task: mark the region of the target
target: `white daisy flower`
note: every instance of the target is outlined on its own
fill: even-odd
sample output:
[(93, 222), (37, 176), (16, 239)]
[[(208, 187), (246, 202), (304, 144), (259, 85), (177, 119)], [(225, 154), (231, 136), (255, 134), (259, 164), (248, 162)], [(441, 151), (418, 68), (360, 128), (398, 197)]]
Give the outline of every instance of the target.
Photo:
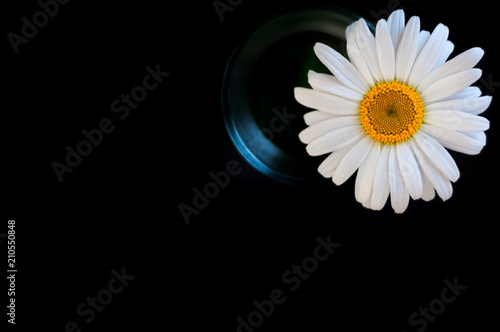
[(306, 107), (316, 109), (304, 115), (308, 127), (299, 134), (300, 140), (307, 144), (307, 152), (312, 156), (330, 154), (319, 167), (319, 171), (325, 178), (332, 178), (335, 185), (341, 185), (357, 171), (355, 190), (355, 199), (369, 209), (382, 210), (390, 194), (392, 206), (396, 213), (404, 213), (409, 203), (409, 198), (429, 201), (435, 197), (435, 191), (443, 201), (450, 198), (453, 190), (451, 183), (457, 181), (460, 175), (459, 170), (454, 160), (446, 149), (472, 155), (478, 154), (486, 144), (485, 130), (489, 129), (489, 121), (479, 115), (487, 109), (491, 102), (491, 96), (482, 96), (479, 88), (469, 86), (480, 78), (481, 70), (473, 68), (485, 54), (481, 48), (473, 48), (447, 61), (455, 46), (448, 40), (449, 29), (440, 23), (432, 33), (420, 30), (420, 17), (412, 17), (405, 26), (404, 11), (398, 10), (391, 14), (387, 21), (383, 19), (377, 22), (375, 37), (370, 31), (365, 21), (361, 19), (348, 27), (346, 31), (348, 60), (331, 48), (318, 42), (314, 48), (316, 55), (334, 76), (309, 71), (309, 82), (313, 89), (295, 88), (295, 99)]

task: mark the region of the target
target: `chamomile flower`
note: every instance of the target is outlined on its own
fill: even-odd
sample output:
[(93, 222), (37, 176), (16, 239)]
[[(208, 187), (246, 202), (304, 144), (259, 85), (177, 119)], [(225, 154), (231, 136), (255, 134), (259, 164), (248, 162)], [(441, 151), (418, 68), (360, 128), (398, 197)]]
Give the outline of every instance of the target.
[(410, 199), (432, 200), (436, 193), (444, 201), (450, 198), (453, 190), (451, 183), (457, 181), (460, 175), (458, 167), (447, 149), (470, 155), (478, 154), (486, 144), (485, 130), (489, 129), (489, 121), (479, 115), (487, 109), (491, 102), (491, 96), (482, 96), (479, 88), (469, 86), (480, 78), (481, 70), (474, 68), (485, 52), (479, 48), (471, 48), (448, 61), (454, 47), (448, 39), (449, 29), (441, 23), (431, 32), (420, 30), (420, 19), (412, 16), (406, 24), (403, 10), (398, 10), (391, 14), (387, 21), (383, 19), (377, 22), (375, 36), (370, 31), (365, 21), (361, 19), (348, 27), (346, 31), (348, 60), (330, 47), (320, 43), (315, 44), (314, 52), (334, 76), (309, 71), (309, 82), (313, 89), (295, 88), (295, 97), (298, 102), (315, 110), (305, 114), (304, 119), (308, 127), (299, 134), (300, 140), (307, 145), (306, 150), (312, 157), (329, 154), (317, 169), (325, 178), (331, 178), (336, 185), (341, 185), (357, 171), (355, 186), (355, 197), (363, 206), (375, 210), (383, 209), (389, 197), (395, 213), (403, 213), (407, 208)]

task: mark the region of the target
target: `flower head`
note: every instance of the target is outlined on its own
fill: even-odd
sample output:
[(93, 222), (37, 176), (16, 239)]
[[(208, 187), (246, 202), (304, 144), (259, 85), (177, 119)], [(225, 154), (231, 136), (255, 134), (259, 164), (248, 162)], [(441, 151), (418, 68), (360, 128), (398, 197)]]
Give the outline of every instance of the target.
[(331, 178), (335, 184), (341, 185), (357, 171), (355, 190), (355, 199), (369, 209), (382, 210), (390, 194), (392, 208), (398, 213), (404, 212), (409, 204), (409, 198), (431, 200), (435, 197), (435, 192), (444, 201), (450, 198), (453, 190), (451, 183), (457, 181), (460, 175), (457, 165), (446, 149), (472, 155), (480, 153), (486, 142), (484, 131), (489, 128), (489, 121), (479, 115), (487, 109), (491, 102), (491, 96), (482, 96), (479, 88), (469, 86), (480, 78), (481, 70), (474, 68), (485, 53), (479, 48), (472, 48), (448, 61), (454, 46), (448, 39), (449, 29), (440, 23), (432, 33), (420, 30), (420, 19), (413, 16), (405, 25), (405, 15), (401, 9), (391, 14), (387, 21), (382, 19), (377, 23), (375, 35), (371, 33), (365, 21), (361, 19), (348, 27), (346, 31), (348, 60), (328, 46), (318, 43), (313, 47), (317, 56), (334, 76), (309, 71), (309, 82), (313, 89), (295, 88), (295, 99), (305, 106), (316, 109), (304, 115), (307, 128), (298, 135), (301, 141), (307, 144), (307, 152), (312, 156), (330, 154), (321, 164), (318, 170), (324, 177)]

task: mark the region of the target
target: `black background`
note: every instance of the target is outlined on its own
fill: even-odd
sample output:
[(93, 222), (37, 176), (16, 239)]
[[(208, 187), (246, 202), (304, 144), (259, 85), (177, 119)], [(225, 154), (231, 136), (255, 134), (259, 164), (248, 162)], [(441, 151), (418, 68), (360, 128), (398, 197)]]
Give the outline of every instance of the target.
[[(498, 188), (497, 163), (497, 101), (483, 114), (491, 121), (487, 145), (478, 157), (452, 153), (462, 173), (450, 201), (412, 202), (404, 215), (395, 215), (389, 204), (380, 213), (364, 209), (354, 200), (354, 179), (339, 187), (324, 179), (304, 188), (286, 186), (262, 175), (243, 160), (230, 141), (223, 121), (220, 98), (224, 69), (234, 47), (264, 20), (290, 10), (309, 6), (315, 2), (246, 0), (220, 20), (210, 0), (184, 3), (151, 1), (110, 2), (74, 1), (60, 7), (59, 13), (15, 54), (6, 36), (3, 40), (3, 105), (2, 109), (3, 163), (1, 232), (6, 232), (8, 219), (16, 219), (17, 278), (16, 282), (17, 330), (37, 327), (46, 331), (64, 331), (67, 322), (76, 321), (83, 331), (156, 330), (194, 331), (199, 330), (236, 331), (238, 316), (246, 317), (254, 309), (252, 301), (268, 299), (272, 289), (283, 289), (288, 299), (255, 331), (356, 331), (360, 330), (417, 331), (407, 321), (411, 314), (440, 296), (446, 278), (469, 286), (426, 330), (430, 331), (480, 330), (495, 326), (498, 309), (497, 273), (498, 251), (496, 224)], [(423, 29), (432, 30), (440, 21), (449, 27), (456, 54), (478, 45), (487, 52), (479, 65), (486, 81), (500, 81), (495, 10), (487, 1), (466, 3), (406, 0), (374, 2), (330, 1), (372, 21), (391, 7), (405, 8), (406, 16), (420, 15)], [(81, 130), (96, 128), (102, 118), (112, 118), (117, 128), (59, 184), (50, 163), (64, 160), (66, 144), (74, 147), (83, 138)], [(242, 172), (187, 225), (178, 209), (181, 203), (192, 205), (193, 188), (201, 188), (210, 181), (209, 172), (220, 172), (233, 159), (241, 165)], [(147, 66), (157, 66), (171, 74), (122, 122), (110, 110), (111, 102), (143, 81)], [(283, 273), (313, 253), (317, 237), (328, 237), (342, 245), (293, 293), (281, 280)], [(74, 309), (108, 285), (112, 268), (137, 277), (87, 325)], [(2, 11), (3, 35), (20, 32), (23, 16), (31, 17), (39, 8), (37, 1), (5, 2)], [(478, 83), (485, 95), (494, 95), (499, 86)], [(1, 302), (3, 322), (7, 296)], [(2, 242), (2, 256), (7, 257), (6, 245)]]

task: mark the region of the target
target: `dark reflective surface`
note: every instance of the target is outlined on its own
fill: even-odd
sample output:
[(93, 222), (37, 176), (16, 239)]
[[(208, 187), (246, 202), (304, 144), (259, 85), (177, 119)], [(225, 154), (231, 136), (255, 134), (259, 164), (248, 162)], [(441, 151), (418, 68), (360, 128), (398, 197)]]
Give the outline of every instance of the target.
[(298, 86), (308, 87), (307, 74), (309, 70), (325, 72), (325, 68), (314, 54), (313, 47), (316, 42), (324, 43), (345, 54), (345, 29), (358, 18), (355, 14), (333, 7), (321, 7), (288, 13), (270, 20), (259, 27), (238, 46), (227, 64), (222, 91), (222, 102), (225, 122), (231, 138), (235, 146), (248, 162), (261, 172), (280, 182), (292, 185), (301, 185), (307, 183), (313, 176), (317, 176), (317, 161), (309, 157), (305, 151), (305, 146), (298, 140), (298, 133), (306, 127), (302, 115), (309, 110), (294, 100), (293, 89)]

